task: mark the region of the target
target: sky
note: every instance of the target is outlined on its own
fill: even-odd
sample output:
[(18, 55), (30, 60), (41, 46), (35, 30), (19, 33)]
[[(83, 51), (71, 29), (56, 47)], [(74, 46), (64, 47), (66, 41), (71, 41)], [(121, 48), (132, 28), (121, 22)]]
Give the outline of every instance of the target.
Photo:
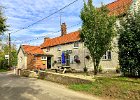
[[(66, 5), (74, 1), (75, 0), (0, 0), (0, 5), (4, 7), (3, 11), (4, 15), (7, 19), (7, 25), (9, 25), (8, 29), (9, 31), (5, 32), (6, 36), (10, 31), (11, 34), (12, 43), (16, 44), (18, 46), (22, 44), (37, 45), (41, 45), (39, 44), (43, 43), (44, 37), (48, 37), (52, 38), (55, 37), (60, 36), (61, 33), (57, 31), (61, 30), (60, 29), (60, 14), (61, 16), (61, 20), (62, 24), (64, 21), (67, 25), (67, 29), (68, 33), (71, 32), (78, 30), (81, 26), (82, 20), (81, 22), (80, 16), (80, 12), (83, 6), (83, 0), (79, 0), (72, 5), (66, 8), (60, 12), (32, 26), (27, 29), (15, 33), (11, 33), (28, 26), (37, 21), (47, 16), (60, 9)], [(116, 0), (93, 0), (93, 5), (97, 7), (100, 7), (101, 3), (107, 4), (112, 2)]]

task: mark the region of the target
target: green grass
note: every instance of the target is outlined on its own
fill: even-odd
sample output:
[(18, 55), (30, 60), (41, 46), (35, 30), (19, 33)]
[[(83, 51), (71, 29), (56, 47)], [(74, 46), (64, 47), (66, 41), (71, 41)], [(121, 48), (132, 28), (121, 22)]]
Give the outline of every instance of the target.
[(96, 78), (96, 81), (90, 84), (79, 84), (69, 85), (69, 88), (77, 91), (80, 91), (95, 95), (105, 97), (115, 98), (127, 100), (140, 100), (140, 79), (136, 79), (121, 77), (105, 78), (107, 77), (99, 77), (101, 78)]
[(6, 72), (8, 70), (2, 69), (0, 69), (0, 72)]

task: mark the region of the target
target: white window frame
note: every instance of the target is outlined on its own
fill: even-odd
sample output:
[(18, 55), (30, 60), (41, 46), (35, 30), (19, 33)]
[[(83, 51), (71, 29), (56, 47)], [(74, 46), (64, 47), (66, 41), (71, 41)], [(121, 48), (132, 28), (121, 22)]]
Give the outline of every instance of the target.
[[(78, 42), (74, 42), (74, 47), (72, 48), (76, 49), (79, 48), (79, 42), (77, 41)], [(75, 44), (76, 44), (76, 45), (75, 46)]]
[(57, 48), (58, 51), (61, 51), (61, 47), (60, 44)]
[(42, 56), (41, 59), (42, 60), (47, 60), (47, 57), (46, 56)]
[(46, 52), (49, 52), (50, 51), (50, 47), (47, 47), (46, 50)]
[[(110, 51), (106, 51), (102, 58), (102, 60), (112, 60), (112, 52)], [(110, 52), (110, 56), (109, 58), (109, 54)]]

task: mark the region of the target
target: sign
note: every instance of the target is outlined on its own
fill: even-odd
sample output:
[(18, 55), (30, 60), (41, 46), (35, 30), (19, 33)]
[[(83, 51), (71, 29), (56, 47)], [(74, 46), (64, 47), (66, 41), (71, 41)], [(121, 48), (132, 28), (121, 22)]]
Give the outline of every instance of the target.
[(5, 59), (9, 59), (9, 55), (5, 55)]

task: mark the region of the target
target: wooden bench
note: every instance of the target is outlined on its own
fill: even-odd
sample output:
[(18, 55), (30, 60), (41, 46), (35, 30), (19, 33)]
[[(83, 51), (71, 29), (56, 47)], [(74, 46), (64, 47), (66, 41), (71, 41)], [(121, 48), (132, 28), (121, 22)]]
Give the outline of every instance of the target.
[(55, 70), (55, 72), (61, 71), (60, 72), (64, 73), (68, 70), (72, 71), (73, 69), (69, 66), (57, 66), (56, 68), (52, 68), (52, 70)]

